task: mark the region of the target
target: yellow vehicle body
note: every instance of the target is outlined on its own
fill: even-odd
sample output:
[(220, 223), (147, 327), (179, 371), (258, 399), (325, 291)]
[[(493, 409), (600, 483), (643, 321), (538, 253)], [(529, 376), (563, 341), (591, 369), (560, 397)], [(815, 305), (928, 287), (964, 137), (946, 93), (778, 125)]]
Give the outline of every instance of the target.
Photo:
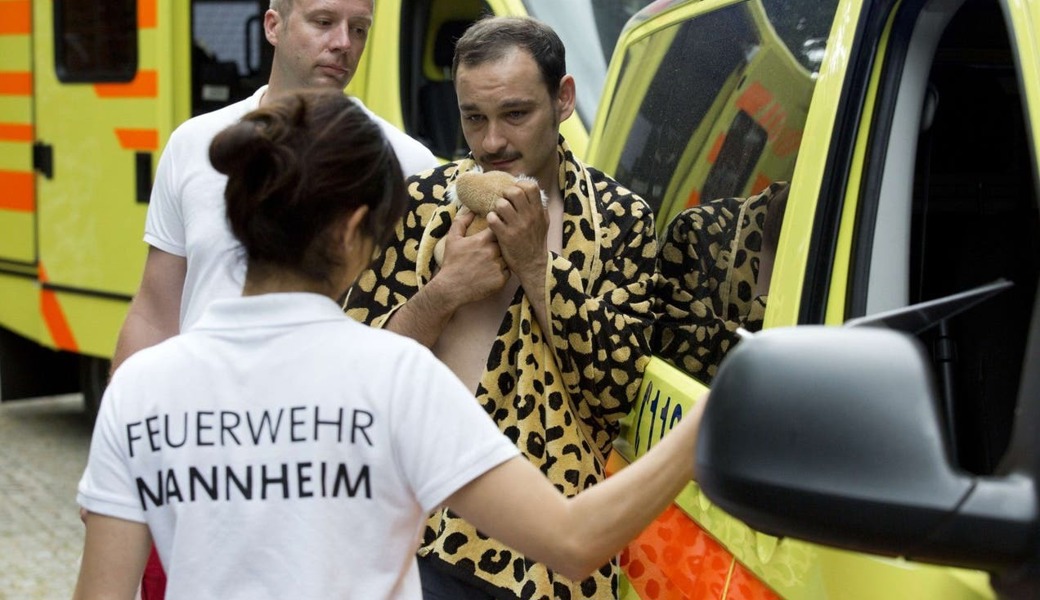
[[(103, 11), (84, 1), (0, 0), (0, 400), (81, 390), (95, 403), (103, 387), (116, 338), (141, 274), (147, 249), (141, 238), (154, 167), (170, 133), (184, 120), (243, 98), (266, 81), (272, 51), (262, 33), (262, 17), (269, 0), (115, 0)], [(425, 142), (433, 141), (419, 128), (420, 122), (458, 122), (457, 107), (443, 101), (454, 93), (443, 63), (462, 27), (484, 14), (526, 15), (534, 5), (549, 19), (572, 13), (546, 10), (546, 3), (515, 0), (377, 0), (374, 27), (359, 71), (348, 89), (371, 109)], [(614, 40), (631, 11), (619, 7), (601, 42), (578, 22), (568, 30), (588, 38), (571, 46), (570, 62), (578, 66), (591, 60), (594, 84), (578, 84), (593, 109), (598, 103), (599, 87)], [(593, 116), (588, 109), (562, 124), (574, 152), (583, 154)], [(413, 106), (425, 85), (436, 84), (439, 105)], [(435, 32), (447, 20), (456, 27), (435, 49)], [(592, 15), (592, 2), (574, 2), (566, 10)], [(464, 142), (439, 155), (447, 160), (465, 151)]]
[[(98, 49), (76, 45), (81, 6), (24, 0), (3, 0), (0, 9), (0, 227), (0, 328), (40, 347), (83, 357), (88, 367), (94, 358), (108, 357), (143, 266), (144, 250), (141, 237), (153, 159), (173, 127), (187, 116), (187, 93), (182, 99), (174, 90), (191, 88), (188, 64), (189, 38), (177, 44), (175, 32), (187, 30), (188, 4), (146, 0), (112, 23), (123, 28), (133, 20), (133, 57), (117, 75), (106, 71), (111, 65), (99, 66), (97, 81), (80, 80), (77, 69), (90, 70), (96, 67), (80, 54)], [(51, 352), (36, 352), (8, 335), (0, 351), (7, 381), (20, 379), (29, 370), (50, 367)], [(17, 385), (15, 391), (5, 385), (10, 397), (42, 391), (75, 391)], [(67, 37), (55, 38), (55, 20), (66, 22)], [(23, 363), (23, 350), (42, 360), (42, 364)], [(95, 382), (104, 375), (100, 361), (93, 370)], [(53, 372), (42, 377), (56, 381), (68, 378)], [(131, 47), (129, 43), (114, 49), (112, 56)], [(56, 6), (68, 9), (56, 14)]]
[[(900, 213), (886, 212), (885, 198), (917, 196), (913, 156), (928, 144), (916, 127), (898, 128), (900, 115), (918, 116), (936, 108), (921, 81), (980, 58), (958, 45), (979, 16), (1003, 27), (1002, 61), (986, 60), (985, 67), (1006, 73), (1002, 97), (1022, 102), (1020, 112), (984, 109), (1012, 120), (1007, 132), (1020, 131), (1015, 114), (1024, 114), (1026, 134), (1014, 138), (1022, 168), (1009, 176), (1023, 183), (1025, 214), (1035, 218), (1035, 194), (1027, 195), (1038, 171), (1035, 144), (1040, 138), (1040, 10), (1035, 2), (970, 0), (966, 3), (841, 1), (773, 3), (763, 0), (657, 1), (631, 21), (619, 39), (590, 141), (588, 160), (649, 200), (661, 233), (681, 210), (722, 197), (753, 195), (775, 180), (792, 182), (768, 297), (765, 327), (817, 324), (839, 325), (851, 318), (910, 303), (914, 286), (881, 268), (890, 262), (898, 273), (914, 272), (913, 261), (885, 254), (888, 243), (902, 251)], [(930, 566), (901, 557), (881, 557), (842, 551), (755, 531), (716, 507), (692, 481), (670, 509), (627, 548), (622, 557), (624, 598), (799, 599), (974, 599), (995, 597), (986, 572)], [(657, 356), (650, 362), (636, 406), (625, 422), (609, 468), (613, 472), (646, 453), (699, 399), (708, 386)], [(821, 10), (830, 3), (821, 38), (791, 47), (777, 31), (774, 11)], [(719, 161), (740, 112), (759, 129), (757, 137), (741, 129), (744, 152), (731, 153), (728, 166)], [(1025, 241), (1030, 265), (1023, 280), (1027, 300), (1036, 285), (1036, 248)], [(742, 25), (716, 40), (682, 47), (682, 36), (702, 40), (720, 26), (740, 21)], [(712, 170), (729, 169), (726, 184), (705, 195)], [(987, 182), (1006, 180), (997, 167), (978, 166)], [(979, 146), (971, 152), (977, 164), (1001, 146)], [(920, 93), (926, 98), (905, 109), (895, 100)], [(962, 185), (951, 168), (949, 194), (961, 193)], [(707, 98), (694, 102), (690, 96), (707, 87)], [(662, 106), (680, 107), (665, 117), (656, 112)], [(869, 239), (885, 240), (868, 252)], [(931, 30), (950, 37), (927, 38)], [(932, 60), (917, 64), (905, 56)], [(726, 63), (726, 52), (740, 59)]]

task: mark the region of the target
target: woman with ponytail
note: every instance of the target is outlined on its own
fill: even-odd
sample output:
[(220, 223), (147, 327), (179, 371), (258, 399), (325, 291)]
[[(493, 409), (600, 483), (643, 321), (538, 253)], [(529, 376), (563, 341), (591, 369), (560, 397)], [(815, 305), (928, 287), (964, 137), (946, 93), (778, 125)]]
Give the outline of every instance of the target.
[(446, 504), (490, 535), (569, 576), (579, 579), (603, 564), (665, 507), (691, 478), (698, 411), (694, 411), (648, 455), (605, 482), (572, 499), (564, 498), (497, 428), (462, 383), (424, 347), (404, 337), (362, 325), (344, 316), (339, 301), (403, 214), (407, 197), (395, 154), (375, 123), (342, 93), (310, 91), (290, 95), (253, 112), (215, 137), (209, 151), (212, 165), (227, 176), (227, 218), (248, 262), (243, 296), (213, 302), (191, 330), (133, 355), (115, 374), (102, 403), (77, 501), (87, 510), (85, 548), (75, 598), (133, 598), (153, 540), (168, 575), (167, 599), (421, 598), (415, 551), (428, 512)]

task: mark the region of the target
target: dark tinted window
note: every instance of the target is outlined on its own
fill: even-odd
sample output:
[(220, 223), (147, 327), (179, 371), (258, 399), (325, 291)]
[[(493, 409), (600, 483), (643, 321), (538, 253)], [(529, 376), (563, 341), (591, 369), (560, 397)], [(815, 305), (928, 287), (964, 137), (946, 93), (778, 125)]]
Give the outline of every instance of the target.
[(835, 10), (835, 2), (822, 2), (818, 0), (762, 0), (763, 5), (773, 27), (790, 52), (807, 69), (816, 73), (819, 69)]
[(123, 82), (132, 80), (136, 74), (138, 57), (137, 44), (137, 0), (58, 0), (54, 2), (55, 36), (55, 68), (60, 80), (66, 82)]
[(992, 473), (1008, 446), (1022, 374), (1026, 340), (1034, 309), (1040, 265), (1040, 223), (1027, 123), (1008, 33), (998, 3), (969, 0), (951, 21), (937, 49), (929, 81), (935, 116), (921, 134), (916, 165), (912, 218), (910, 302), (925, 301), (970, 289), (1002, 278), (1015, 283), (1012, 288), (922, 334), (933, 355), (951, 426), (949, 431), (961, 466), (977, 473)]
[(714, 12), (703, 17), (685, 22), (656, 33), (629, 50), (620, 79), (624, 82), (628, 69), (646, 69), (645, 63), (630, 59), (633, 54), (651, 51), (663, 42), (668, 43), (668, 48), (656, 70), (625, 143), (619, 163), (615, 171), (617, 179), (645, 198), (656, 211), (660, 206), (666, 189), (684, 151), (690, 143), (692, 136), (705, 117), (731, 75), (743, 65), (748, 51), (758, 46), (758, 38), (743, 6), (736, 6)]
[(699, 15), (652, 33), (627, 47), (602, 136), (606, 146), (616, 139), (621, 149), (616, 159), (604, 159), (599, 166), (614, 173), (619, 181), (643, 196), (655, 210), (659, 233), (682, 209), (718, 198), (756, 194), (774, 181), (789, 181), (795, 165), (808, 108), (836, 7), (836, 0), (766, 0), (762, 2), (742, 2)]
[(263, 16), (268, 4), (267, 0), (196, 0), (192, 6), (192, 51), (193, 115), (211, 111), (249, 96), (268, 80), (273, 48), (265, 39), (263, 29)]

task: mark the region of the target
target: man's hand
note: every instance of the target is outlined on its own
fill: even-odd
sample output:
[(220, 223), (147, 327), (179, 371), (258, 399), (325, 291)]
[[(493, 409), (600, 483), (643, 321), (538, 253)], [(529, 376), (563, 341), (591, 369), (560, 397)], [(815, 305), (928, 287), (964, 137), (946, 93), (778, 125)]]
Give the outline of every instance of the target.
[(466, 212), (457, 216), (445, 238), (444, 261), (429, 285), (436, 285), (440, 294), (445, 294), (452, 299), (448, 304), (454, 308), (486, 298), (501, 289), (509, 279), (510, 274), (495, 235), (489, 228), (470, 236), (466, 237), (466, 230), (475, 217), (473, 213)]
[(503, 259), (510, 270), (517, 275), (542, 330), (549, 333), (549, 321), (545, 298), (546, 292), (545, 284), (548, 261), (547, 237), (549, 225), (549, 211), (542, 203), (540, 189), (535, 181), (520, 181), (503, 191), (503, 197), (495, 202), (493, 209), (487, 216), (489, 230), (493, 231), (498, 241)]
[(548, 260), (548, 254), (546, 241), (549, 223), (548, 210), (542, 205), (540, 189), (535, 181), (518, 181), (516, 185), (505, 189), (501, 198), (495, 202), (493, 209), (487, 216), (489, 227), (495, 234), (501, 249), (501, 253), (509, 269), (519, 277), (526, 290), (529, 290), (528, 282), (543, 284)]
[(458, 308), (465, 304), (484, 299), (503, 288), (510, 276), (493, 232), (489, 228), (467, 237), (466, 231), (474, 217), (473, 213), (457, 215), (444, 239), (445, 247), (442, 265), (428, 284), (420, 288), (418, 292), (395, 312), (385, 325), (387, 329), (414, 339), (431, 349)]

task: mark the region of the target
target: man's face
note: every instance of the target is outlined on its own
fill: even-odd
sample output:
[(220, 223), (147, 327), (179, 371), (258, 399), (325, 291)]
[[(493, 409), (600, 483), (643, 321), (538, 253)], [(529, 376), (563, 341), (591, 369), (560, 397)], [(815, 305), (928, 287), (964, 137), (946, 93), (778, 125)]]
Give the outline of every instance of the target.
[(288, 14), (280, 14), (270, 9), (265, 15), (265, 31), (269, 41), (276, 47), (271, 84), (283, 91), (296, 88), (311, 87), (344, 88), (352, 78), (362, 55), (373, 20), (373, 0), (294, 0)]
[(525, 175), (536, 178), (543, 189), (558, 188), (558, 162), (556, 152), (560, 122), (573, 112), (574, 91), (573, 78), (565, 77), (555, 98), (550, 96), (534, 58), (526, 50), (516, 49), (501, 59), (473, 66), (458, 65), (455, 81), (465, 138), (477, 162), (485, 171), (496, 170), (506, 171), (514, 175)]

